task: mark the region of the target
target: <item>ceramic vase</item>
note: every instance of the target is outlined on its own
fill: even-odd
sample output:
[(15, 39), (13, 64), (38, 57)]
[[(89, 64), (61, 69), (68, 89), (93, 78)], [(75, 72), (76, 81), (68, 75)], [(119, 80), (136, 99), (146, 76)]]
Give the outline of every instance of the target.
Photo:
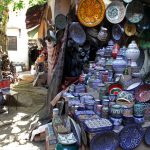
[(135, 41), (132, 41), (128, 46), (127, 50), (126, 51), (126, 55), (127, 59), (131, 59), (131, 67), (136, 67), (137, 65), (136, 61), (140, 55), (140, 50), (139, 50), (137, 45)]
[(117, 118), (121, 118), (122, 116), (122, 111), (123, 113), (122, 108), (122, 106), (117, 104), (115, 104), (111, 106), (111, 111), (110, 109), (111, 117)]
[(122, 60), (124, 59), (120, 56), (119, 56), (113, 61), (112, 65), (115, 72), (115, 74), (120, 75), (122, 75), (125, 69), (127, 64), (125, 60)]
[(123, 110), (123, 116), (126, 117), (133, 117), (133, 107), (129, 107), (124, 105), (122, 106)]
[(137, 117), (143, 117), (145, 112), (145, 106), (141, 103), (137, 103), (139, 104), (135, 104), (134, 107), (134, 116)]

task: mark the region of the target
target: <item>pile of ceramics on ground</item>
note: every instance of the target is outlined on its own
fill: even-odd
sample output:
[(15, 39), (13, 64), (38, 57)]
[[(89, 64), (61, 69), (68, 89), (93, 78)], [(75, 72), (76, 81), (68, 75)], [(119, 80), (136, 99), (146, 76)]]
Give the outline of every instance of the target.
[[(139, 56), (140, 52), (134, 40), (129, 44), (127, 49), (123, 47), (119, 49), (117, 45), (111, 46), (113, 45), (112, 41), (109, 41), (107, 48), (104, 48), (97, 51), (95, 62), (90, 62), (88, 72), (88, 74), (82, 74), (79, 79), (79, 84), (72, 84), (67, 92), (63, 96), (68, 98), (69, 111), (71, 115), (80, 125), (89, 136), (91, 144), (91, 150), (96, 150), (97, 147), (104, 149), (108, 148), (116, 149), (120, 143), (120, 146), (124, 149), (133, 149), (139, 145), (143, 138), (144, 134), (144, 130), (142, 126), (147, 120), (150, 113), (150, 84), (146, 83), (142, 80), (142, 76), (137, 66), (136, 61)], [(87, 144), (85, 139), (83, 140), (85, 145)], [(147, 133), (146, 136), (150, 136), (150, 133)], [(76, 139), (80, 139), (78, 135)], [(117, 133), (113, 132), (116, 131)]]

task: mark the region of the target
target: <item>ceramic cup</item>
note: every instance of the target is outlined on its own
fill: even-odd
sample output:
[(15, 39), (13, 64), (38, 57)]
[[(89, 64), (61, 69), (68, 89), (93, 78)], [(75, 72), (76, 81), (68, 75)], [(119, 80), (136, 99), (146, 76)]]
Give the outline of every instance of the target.
[(144, 116), (145, 110), (145, 106), (141, 103), (137, 103), (139, 104), (134, 104), (134, 116), (139, 117), (140, 117)]

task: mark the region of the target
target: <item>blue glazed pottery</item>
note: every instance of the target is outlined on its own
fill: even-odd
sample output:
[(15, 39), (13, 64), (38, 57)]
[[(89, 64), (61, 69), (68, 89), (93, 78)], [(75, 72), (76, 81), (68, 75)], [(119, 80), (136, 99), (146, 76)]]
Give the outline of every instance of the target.
[(122, 106), (123, 110), (123, 116), (126, 117), (133, 117), (133, 107), (131, 106), (129, 107), (124, 105)]
[(145, 132), (144, 139), (145, 143), (150, 146), (150, 127), (148, 127)]
[(58, 143), (56, 146), (56, 150), (78, 150), (78, 146), (76, 144), (70, 145), (65, 145)]
[(113, 105), (112, 106), (110, 112), (111, 113), (111, 117), (116, 118), (121, 118), (122, 116), (122, 114), (123, 110), (121, 105), (115, 104)]
[(128, 125), (123, 128), (119, 134), (120, 142), (121, 149), (122, 148), (126, 150), (131, 150), (135, 148), (141, 143), (144, 133), (144, 131), (142, 127), (136, 124), (131, 124), (133, 125)]
[(110, 131), (108, 132), (100, 133), (94, 136), (90, 144), (90, 150), (116, 150), (119, 145), (119, 139), (117, 133), (113, 132), (114, 131)]
[(135, 123), (133, 115), (132, 117), (127, 117), (123, 116), (122, 119), (123, 117), (123, 122), (122, 120), (123, 125), (127, 126), (126, 125), (134, 124)]
[(110, 119), (112, 122), (114, 126), (120, 126), (122, 122), (122, 118), (118, 118), (110, 117)]
[(122, 75), (127, 65), (127, 63), (121, 56), (117, 56), (117, 58), (113, 61), (112, 65), (114, 70), (117, 75)]
[(143, 117), (145, 112), (145, 105), (141, 103), (136, 103), (138, 104), (134, 104), (134, 116), (141, 117)]
[(145, 120), (144, 117), (138, 117), (134, 116), (134, 119), (135, 123), (139, 124), (143, 124)]

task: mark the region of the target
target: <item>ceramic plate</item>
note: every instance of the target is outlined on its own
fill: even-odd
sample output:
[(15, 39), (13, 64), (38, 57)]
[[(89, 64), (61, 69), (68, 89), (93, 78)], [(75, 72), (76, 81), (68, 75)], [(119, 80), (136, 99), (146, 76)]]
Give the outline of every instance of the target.
[(144, 131), (142, 127), (135, 124), (131, 125), (128, 125), (124, 127), (121, 131), (119, 135), (120, 141), (120, 145), (123, 149), (130, 150), (134, 149), (135, 148), (141, 143), (143, 135), (144, 135)]
[(126, 11), (126, 9), (123, 4), (123, 2), (115, 1), (111, 3), (110, 3), (107, 8), (106, 11), (106, 17), (108, 21), (115, 24), (119, 23), (124, 19)]
[(67, 23), (67, 19), (66, 16), (62, 15), (64, 14), (60, 14), (56, 16), (55, 19), (55, 26), (59, 29), (64, 29), (65, 28)]
[(73, 40), (74, 41), (79, 44), (81, 45), (84, 44), (85, 40), (86, 42), (86, 35), (83, 29), (79, 23), (77, 22), (72, 22), (69, 28), (69, 32), (71, 37)]
[(135, 24), (127, 23), (125, 23), (124, 28), (124, 30), (127, 36), (133, 36), (136, 32), (136, 28)]
[(147, 145), (150, 145), (150, 127), (148, 127), (145, 132), (144, 140)]
[(123, 33), (123, 30), (119, 24), (115, 24), (114, 26), (113, 24), (112, 31), (112, 35), (115, 40), (120, 40), (121, 37)]
[(105, 13), (105, 5), (103, 1), (104, 0), (81, 0), (79, 3), (77, 12), (77, 16), (81, 24), (83, 24), (85, 26), (89, 27), (93, 27), (99, 24), (101, 24), (99, 23), (103, 20)]
[(95, 136), (93, 138), (90, 144), (90, 150), (116, 150), (119, 145), (119, 139), (117, 133), (116, 133), (112, 131), (108, 131), (110, 132), (106, 132), (98, 134)]
[(146, 102), (150, 100), (150, 85), (149, 84), (146, 84), (142, 85), (139, 87), (138, 88), (135, 92), (135, 97), (137, 101), (142, 102)]
[(114, 83), (116, 84), (111, 84), (108, 89), (109, 94), (118, 95), (119, 92), (123, 90), (123, 86), (120, 84)]
[(136, 23), (140, 22), (143, 18), (144, 14), (144, 11), (142, 3), (140, 1), (134, 0), (134, 1), (128, 4), (126, 10), (126, 17), (128, 20), (129, 21), (132, 23)]
[(139, 78), (134, 78), (125, 82), (124, 83), (124, 88), (127, 90), (132, 90), (136, 88), (140, 85), (142, 84), (142, 80)]

